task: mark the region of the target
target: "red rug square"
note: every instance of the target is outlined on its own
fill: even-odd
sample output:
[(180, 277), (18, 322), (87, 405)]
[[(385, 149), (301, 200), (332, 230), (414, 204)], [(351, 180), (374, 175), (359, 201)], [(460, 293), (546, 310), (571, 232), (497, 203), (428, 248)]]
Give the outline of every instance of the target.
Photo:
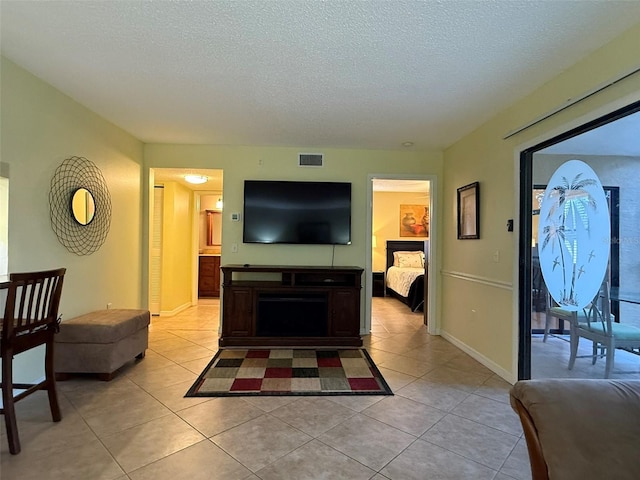
[(264, 378), (292, 378), (292, 368), (266, 368)]
[(248, 378), (246, 379), (235, 379), (229, 391), (260, 391), (262, 384), (262, 378)]

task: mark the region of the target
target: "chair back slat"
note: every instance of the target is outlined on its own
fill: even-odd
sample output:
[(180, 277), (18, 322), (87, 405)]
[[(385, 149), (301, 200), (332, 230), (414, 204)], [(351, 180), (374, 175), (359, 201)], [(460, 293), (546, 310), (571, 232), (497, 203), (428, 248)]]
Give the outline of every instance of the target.
[(604, 280), (599, 290), (591, 304), (587, 317), (587, 322), (590, 328), (597, 328), (599, 329), (608, 336), (613, 336), (611, 322), (612, 322), (610, 300), (609, 281)]
[[(18, 454), (21, 449), (15, 407), (16, 402), (35, 392), (43, 390), (47, 392), (52, 419), (57, 423), (62, 417), (56, 391), (54, 351), (54, 338), (59, 326), (58, 312), (62, 289), (63, 279), (66, 272), (65, 268), (53, 270), (9, 274), (9, 282), (1, 282), (0, 301), (4, 301), (4, 309), (0, 334), (0, 358), (2, 362), (1, 398), (0, 413), (4, 418), (7, 433), (6, 437), (10, 454)], [(21, 353), (44, 346), (44, 378), (33, 383), (14, 382), (13, 373), (13, 362), (15, 357)]]
[(9, 338), (38, 330), (42, 328), (56, 326), (58, 318), (58, 311), (64, 275), (66, 268), (54, 270), (37, 272), (19, 273), (10, 274), (10, 280), (5, 307), (2, 335), (3, 339)]

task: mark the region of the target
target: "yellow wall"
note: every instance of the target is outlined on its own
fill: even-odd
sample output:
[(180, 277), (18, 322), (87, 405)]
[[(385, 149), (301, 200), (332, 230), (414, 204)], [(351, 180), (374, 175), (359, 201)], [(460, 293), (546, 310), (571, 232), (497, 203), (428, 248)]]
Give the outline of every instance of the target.
[(191, 305), (191, 285), (193, 249), (192, 242), (193, 195), (189, 189), (175, 182), (164, 182), (163, 230), (161, 289), (161, 314), (166, 315), (174, 314)]
[[(390, 173), (399, 174), (432, 174), (441, 177), (442, 171), (441, 153), (354, 150), (340, 149), (320, 149), (325, 155), (325, 168), (303, 168), (297, 166), (297, 154), (309, 148), (198, 146), (149, 144), (145, 146), (145, 166), (152, 168), (167, 168), (183, 166), (193, 168), (220, 168), (224, 170), (224, 204), (222, 234), (222, 263), (331, 265), (333, 246), (275, 245), (242, 244), (242, 222), (232, 222), (229, 215), (233, 212), (243, 213), (243, 183), (245, 179), (257, 179), (347, 181), (352, 183), (352, 245), (335, 247), (335, 265), (366, 266), (366, 242), (369, 234), (366, 229), (368, 175)], [(231, 253), (232, 243), (238, 244), (238, 253)]]
[[(442, 156), (440, 152), (379, 151), (347, 149), (320, 149), (311, 147), (243, 147), (201, 145), (181, 145), (147, 144), (145, 148), (145, 172), (150, 168), (170, 168), (177, 167), (222, 169), (224, 173), (223, 185), (224, 197), (222, 232), (221, 264), (310, 265), (340, 265), (366, 267), (369, 260), (367, 256), (367, 243), (370, 239), (371, 232), (367, 227), (367, 192), (370, 187), (370, 175), (399, 174), (414, 175), (432, 175), (439, 179), (442, 174)], [(231, 222), (230, 213), (243, 213), (243, 192), (245, 179), (257, 179), (343, 181), (352, 182), (352, 244), (333, 246), (293, 245), (263, 245), (242, 243), (242, 222)], [(319, 151), (324, 152), (325, 166), (321, 168), (304, 168), (297, 165), (298, 152)], [(365, 299), (362, 295), (361, 327), (366, 330)], [(143, 266), (142, 272), (145, 285), (148, 268)], [(237, 254), (231, 252), (233, 244), (238, 246)], [(362, 276), (364, 288), (368, 278), (366, 274)]]
[[(474, 354), (506, 378), (514, 380), (517, 374), (517, 343), (518, 321), (516, 308), (518, 299), (517, 284), (517, 225), (514, 233), (507, 232), (505, 225), (508, 219), (518, 217), (517, 203), (519, 188), (515, 160), (519, 151), (640, 98), (640, 74), (629, 78), (506, 140), (502, 138), (508, 133), (621, 73), (638, 66), (638, 46), (640, 42), (640, 24), (591, 55), (459, 141), (444, 152), (445, 177), (443, 199), (443, 232), (441, 328), (444, 336)], [(480, 211), (480, 240), (456, 240), (456, 188), (475, 181), (480, 181), (481, 206)], [(495, 251), (499, 251), (499, 263), (494, 262)]]
[[(141, 299), (141, 185), (142, 143), (2, 56), (1, 60), (1, 161), (9, 165), (9, 271), (23, 271), (62, 267), (67, 268), (60, 308), (64, 320), (93, 310), (105, 308), (111, 302), (114, 308), (137, 308), (143, 306)], [(49, 198), (50, 182), (56, 169), (63, 160), (74, 155), (83, 156), (95, 163), (102, 172), (111, 195), (112, 211), (110, 230), (105, 242), (99, 250), (91, 255), (79, 256), (69, 252), (58, 240), (51, 227), (49, 212)], [(35, 357), (25, 353), (24, 363), (16, 367), (28, 377), (40, 377), (41, 362)]]
[(384, 271), (386, 268), (386, 240), (423, 240), (427, 238), (423, 236), (419, 237), (400, 237), (400, 204), (429, 206), (429, 199), (426, 192), (420, 193), (394, 192), (374, 192), (373, 197), (373, 232), (376, 237), (377, 247), (372, 252), (373, 254), (372, 263), (374, 271)]

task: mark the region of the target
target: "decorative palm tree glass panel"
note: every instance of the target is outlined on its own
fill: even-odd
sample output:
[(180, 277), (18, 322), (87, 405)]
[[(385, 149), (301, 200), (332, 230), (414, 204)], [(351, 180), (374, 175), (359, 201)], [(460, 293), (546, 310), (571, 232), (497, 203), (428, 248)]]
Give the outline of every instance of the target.
[(570, 160), (559, 167), (552, 176), (546, 189), (540, 208), (538, 232), (538, 245), (541, 271), (549, 292), (556, 302), (567, 310), (576, 311), (585, 307), (593, 298), (599, 289), (608, 267), (611, 238), (610, 220), (606, 196), (600, 180), (590, 166), (579, 160)]

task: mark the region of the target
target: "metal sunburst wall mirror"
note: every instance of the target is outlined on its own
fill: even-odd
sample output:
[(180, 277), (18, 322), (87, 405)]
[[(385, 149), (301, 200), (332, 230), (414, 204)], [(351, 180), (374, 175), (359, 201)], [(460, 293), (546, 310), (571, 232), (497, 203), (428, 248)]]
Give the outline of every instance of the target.
[(104, 178), (98, 167), (91, 161), (83, 157), (73, 156), (63, 161), (54, 173), (49, 194), (51, 225), (59, 240), (69, 251), (78, 255), (90, 255), (99, 249), (105, 241), (109, 231), (111, 216), (111, 197)]

